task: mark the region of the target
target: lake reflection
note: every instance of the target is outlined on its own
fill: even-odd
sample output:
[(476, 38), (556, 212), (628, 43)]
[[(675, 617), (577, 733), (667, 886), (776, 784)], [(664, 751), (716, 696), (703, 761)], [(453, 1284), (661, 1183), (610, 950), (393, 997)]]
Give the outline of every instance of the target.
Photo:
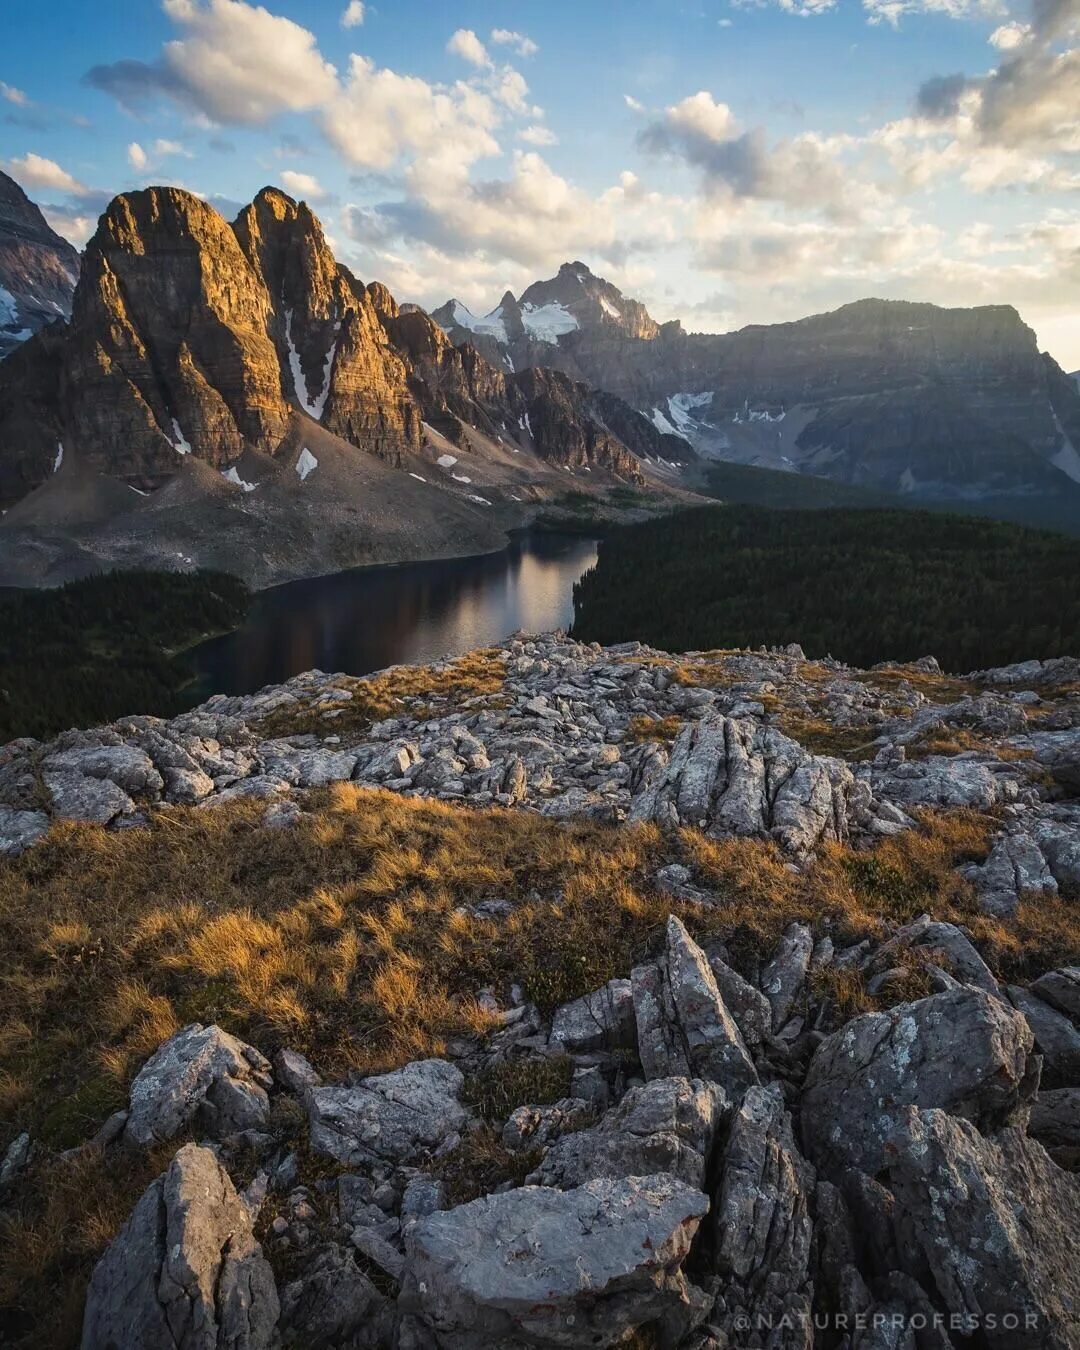
[(596, 560), (595, 540), (544, 533), (520, 537), (502, 552), (470, 558), (353, 570), (273, 588), (257, 594), (244, 625), (237, 631), (202, 644), (191, 653), (199, 673), (198, 695), (247, 693), (313, 668), (362, 675), (394, 664), (421, 663), (495, 643), (518, 630), (537, 632), (569, 627), (573, 617), (573, 585)]

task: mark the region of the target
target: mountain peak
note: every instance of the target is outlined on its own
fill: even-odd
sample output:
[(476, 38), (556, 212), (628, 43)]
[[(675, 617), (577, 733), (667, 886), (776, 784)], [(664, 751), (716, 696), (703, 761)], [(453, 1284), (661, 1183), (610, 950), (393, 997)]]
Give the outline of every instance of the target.
[(72, 298), (80, 267), (79, 255), (74, 248), (51, 229), (40, 209), (25, 193), (16, 181), (0, 171), (0, 359), (47, 324), (70, 315)]

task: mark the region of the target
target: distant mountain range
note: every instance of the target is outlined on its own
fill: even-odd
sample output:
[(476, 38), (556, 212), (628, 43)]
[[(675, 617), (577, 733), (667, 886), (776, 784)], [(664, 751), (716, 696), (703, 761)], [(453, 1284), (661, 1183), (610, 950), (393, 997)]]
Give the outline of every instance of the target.
[(749, 465), (798, 471), (925, 498), (975, 498), (995, 494), (1037, 495), (1076, 490), (1080, 511), (1080, 387), (1036, 343), (1035, 334), (1008, 305), (949, 310), (928, 304), (867, 300), (793, 323), (750, 327), (724, 335), (686, 333), (679, 321), (658, 325), (641, 305), (578, 262), (565, 264), (553, 279), (532, 285), (517, 301), (511, 293), (481, 319), (453, 299), (432, 314), (457, 345), (473, 345), (491, 361), (515, 370), (541, 363), (614, 393), (648, 414), (659, 429), (684, 435), (701, 455)]
[(176, 189), (153, 188), (115, 198), (84, 253), (70, 320), (49, 325), (0, 361), (0, 506), (10, 508), (0, 530), (0, 580), (54, 579), (110, 561), (234, 567), (256, 583), (363, 562), (466, 553), (492, 548), (544, 506), (574, 491), (601, 499), (620, 486), (677, 492), (678, 465), (694, 457), (687, 443), (612, 396), (550, 369), (494, 367), (472, 348), (456, 349), (425, 313), (399, 307), (383, 285), (361, 283), (336, 260), (309, 208), (268, 187), (231, 225), (200, 199)]
[(72, 299), (80, 267), (78, 252), (50, 228), (41, 212), (13, 179), (0, 171), (0, 359), (51, 321), (70, 316)]
[[(810, 474), (856, 489), (901, 494), (910, 502), (951, 500), (1010, 517), (1080, 530), (1080, 382), (1038, 351), (1034, 333), (1006, 305), (963, 310), (871, 299), (797, 322), (705, 336), (654, 321), (645, 307), (575, 261), (480, 318), (453, 299), (430, 316), (338, 263), (310, 207), (268, 187), (231, 224), (199, 198), (174, 188), (151, 188), (115, 198), (80, 260), (11, 180), (0, 180), (0, 298), (6, 347), (0, 377), (0, 584), (53, 582), (107, 565), (214, 566), (238, 571), (256, 585), (362, 563), (461, 554), (499, 547), (509, 530), (545, 517), (622, 519), (716, 492), (707, 461)], [(776, 490), (765, 481), (751, 488), (756, 501)]]

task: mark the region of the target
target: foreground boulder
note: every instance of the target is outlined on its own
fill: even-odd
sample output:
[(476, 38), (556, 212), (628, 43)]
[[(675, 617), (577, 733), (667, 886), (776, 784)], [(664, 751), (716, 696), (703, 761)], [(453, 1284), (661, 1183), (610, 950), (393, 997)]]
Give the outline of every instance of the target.
[(732, 1337), (732, 1345), (744, 1342), (747, 1327), (764, 1337), (765, 1329), (774, 1329), (768, 1345), (793, 1347), (809, 1345), (813, 1291), (810, 1269), (813, 1233), (810, 1207), (815, 1181), (814, 1169), (801, 1157), (794, 1140), (791, 1121), (778, 1085), (750, 1088), (733, 1120), (722, 1164), (722, 1178), (715, 1211), (716, 1265), (722, 1284), (710, 1322)]
[(860, 1016), (822, 1043), (811, 1061), (802, 1098), (802, 1135), (811, 1159), (830, 1174), (852, 1167), (874, 1176), (884, 1163), (886, 1147), (905, 1106), (938, 1107), (973, 1121), (981, 1129), (994, 1129), (1010, 1122), (1037, 1089), (1039, 1065), (1033, 1054), (1033, 1036), (1025, 1018), (1000, 999), (968, 986), (881, 1012)]
[(130, 1109), (125, 1128), (125, 1140), (140, 1147), (174, 1138), (190, 1122), (215, 1138), (264, 1126), (269, 1116), (268, 1087), (272, 1085), (269, 1062), (255, 1049), (214, 1025), (204, 1026), (194, 1022), (163, 1043), (138, 1073), (130, 1089)]
[(96, 1267), (88, 1290), (81, 1350), (261, 1350), (275, 1346), (279, 1306), (273, 1275), (252, 1233), (251, 1215), (211, 1151), (193, 1144), (181, 1148), (165, 1174), (153, 1182), (136, 1205), (132, 1215)]
[(422, 1218), (410, 1232), (401, 1308), (417, 1315), (430, 1330), (440, 1350), (518, 1350), (522, 1347), (606, 1347), (618, 1344), (630, 1329), (649, 1326), (657, 1347), (673, 1347), (707, 1313), (709, 1302), (681, 1270), (709, 1201), (701, 1192), (664, 1174), (620, 1179), (597, 1179), (568, 1192), (528, 1186)]
[(949, 1314), (968, 1319), (979, 1343), (993, 1350), (1071, 1350), (1075, 1347), (1080, 1309), (1080, 1263), (1075, 1258), (1076, 1233), (1080, 1232), (1080, 1180), (1058, 1169), (1041, 1146), (1016, 1129), (1006, 1129), (993, 1139), (984, 1138), (972, 1124), (939, 1110), (922, 1111), (905, 1108), (889, 1146), (889, 1165), (884, 1179), (901, 1209), (909, 1242), (901, 1247), (913, 1273), (931, 1281)]
[(734, 1097), (757, 1080), (757, 1073), (738, 1027), (721, 996), (708, 959), (675, 915), (668, 918), (665, 946), (656, 963), (635, 968), (631, 974), (640, 1061), (647, 1079), (666, 1077), (699, 1077), (719, 1084)]
[(355, 1086), (315, 1087), (307, 1094), (312, 1149), (351, 1167), (378, 1162), (413, 1163), (445, 1144), (471, 1121), (468, 1112), (459, 1100), (465, 1081), (459, 1069), (445, 1061), (433, 1059), (411, 1063), (396, 1072), (365, 1079)]

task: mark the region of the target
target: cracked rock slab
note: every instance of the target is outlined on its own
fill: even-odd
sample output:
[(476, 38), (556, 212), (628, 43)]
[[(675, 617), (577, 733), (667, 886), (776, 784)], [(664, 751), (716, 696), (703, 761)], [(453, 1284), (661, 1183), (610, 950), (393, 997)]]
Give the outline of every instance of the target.
[(1037, 1091), (1039, 1060), (1033, 1053), (1034, 1038), (1025, 1018), (1003, 1000), (971, 987), (964, 986), (911, 1003), (858, 1017), (820, 1044), (809, 1066), (802, 1097), (801, 1130), (809, 1158), (832, 1178), (850, 1167), (874, 1176), (883, 1164), (887, 1142), (906, 1106), (939, 1107), (975, 1122), (981, 1129), (996, 1129), (1010, 1122)]
[(366, 1078), (354, 1086), (332, 1086), (311, 1088), (306, 1097), (313, 1150), (351, 1167), (381, 1161), (398, 1164), (418, 1162), (471, 1122), (471, 1116), (460, 1100), (465, 1080), (459, 1069), (445, 1060), (431, 1059), (412, 1063), (393, 1073)]
[(655, 964), (635, 968), (631, 975), (637, 1030), (639, 1056), (646, 1079), (674, 1077), (701, 1078), (717, 1083), (734, 1097), (757, 1080), (757, 1073), (737, 1025), (723, 1001), (707, 957), (690, 936), (681, 920), (673, 915), (668, 918), (665, 946)]
[(253, 1235), (251, 1218), (229, 1177), (210, 1150), (190, 1143), (179, 1151), (165, 1174), (149, 1185), (125, 1225), (96, 1266), (88, 1290), (81, 1345), (83, 1350), (268, 1350), (277, 1345), (278, 1299), (272, 1271)]
[(681, 1269), (709, 1203), (704, 1194), (673, 1177), (664, 1175), (596, 1180), (569, 1191), (527, 1186), (420, 1219), (410, 1233), (400, 1305), (424, 1320), (440, 1350), (519, 1350), (523, 1347), (607, 1347), (619, 1344), (631, 1329), (652, 1324), (660, 1347), (674, 1347), (708, 1311), (709, 1301), (687, 1278)]
[(539, 1166), (528, 1179), (530, 1183), (568, 1189), (600, 1177), (623, 1177), (664, 1172), (700, 1189), (704, 1189), (715, 1136), (733, 1107), (719, 1086), (698, 1079), (664, 1078), (630, 1089), (617, 1106), (605, 1114), (597, 1126), (561, 1137), (548, 1150)]
[(813, 1229), (810, 1208), (815, 1185), (815, 1171), (799, 1152), (779, 1084), (750, 1088), (734, 1117), (722, 1161), (721, 1181), (715, 1207), (716, 1269), (723, 1283), (710, 1321), (739, 1343), (745, 1327), (767, 1326), (777, 1328), (770, 1337), (769, 1346), (794, 1348), (807, 1345), (813, 1296), (811, 1268)]
[(174, 1138), (189, 1122), (195, 1121), (214, 1138), (265, 1127), (270, 1114), (267, 1088), (273, 1084), (269, 1064), (260, 1052), (214, 1025), (206, 1026), (197, 1023), (187, 1026), (163, 1043), (139, 1071), (130, 1088), (130, 1107), (125, 1129), (125, 1140), (141, 1147)]
[(979, 1342), (992, 1350), (1070, 1350), (1077, 1345), (1077, 1316), (1080, 1309), (1080, 1265), (1075, 1258), (1076, 1233), (1080, 1230), (1080, 1180), (1056, 1167), (1041, 1146), (1017, 1129), (1006, 1129), (993, 1138), (984, 1138), (973, 1124), (940, 1111), (908, 1108), (901, 1114), (890, 1145), (885, 1183), (893, 1194), (917, 1251), (904, 1247), (914, 1275), (927, 1271), (939, 1298), (951, 1314), (976, 1318)]

